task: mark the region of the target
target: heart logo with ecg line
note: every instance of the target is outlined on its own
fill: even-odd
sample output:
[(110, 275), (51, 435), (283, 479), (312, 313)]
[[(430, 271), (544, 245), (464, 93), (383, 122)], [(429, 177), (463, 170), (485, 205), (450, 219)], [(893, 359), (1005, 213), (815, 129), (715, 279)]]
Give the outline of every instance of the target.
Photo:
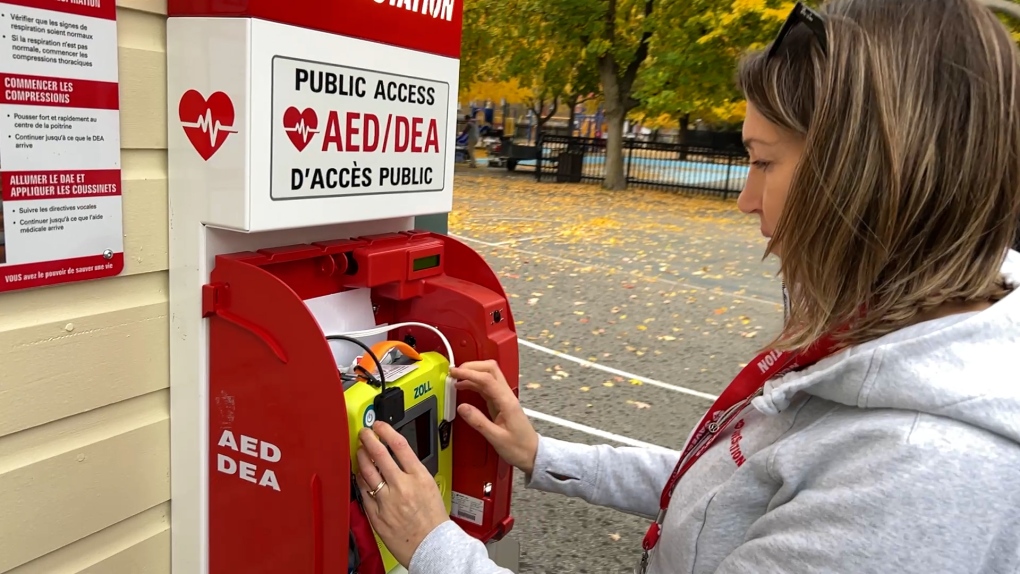
[(292, 143), (299, 152), (304, 150), (310, 142), (314, 134), (318, 132), (318, 120), (316, 112), (309, 107), (300, 112), (296, 107), (291, 106), (284, 112), (283, 119), (284, 132), (286, 132)]
[(207, 162), (224, 143), (230, 134), (239, 131), (234, 127), (235, 113), (233, 103), (228, 95), (219, 91), (213, 93), (207, 98), (193, 88), (183, 94), (179, 103), (179, 118), (184, 131), (195, 150)]

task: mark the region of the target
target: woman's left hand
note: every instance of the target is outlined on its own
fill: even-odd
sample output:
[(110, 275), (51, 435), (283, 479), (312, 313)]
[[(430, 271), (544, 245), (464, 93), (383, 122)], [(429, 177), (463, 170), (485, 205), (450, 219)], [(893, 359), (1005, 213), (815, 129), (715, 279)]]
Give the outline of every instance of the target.
[[(420, 461), (405, 439), (390, 426), (378, 421), (369, 429), (363, 429), (360, 434), (362, 446), (357, 453), (360, 472), (357, 477), (367, 515), (376, 532), (399, 563), (407, 568), (414, 553), (425, 537), (437, 527), (449, 519), (443, 500), (433, 477)], [(394, 455), (387, 452), (387, 445)]]

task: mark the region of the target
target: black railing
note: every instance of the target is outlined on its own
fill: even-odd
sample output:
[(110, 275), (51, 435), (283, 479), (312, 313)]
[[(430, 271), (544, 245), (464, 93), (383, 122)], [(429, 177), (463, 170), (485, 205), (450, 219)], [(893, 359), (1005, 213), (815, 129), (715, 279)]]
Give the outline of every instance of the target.
[[(749, 167), (746, 150), (729, 148), (720, 149), (684, 144), (636, 141), (625, 139), (623, 143), (623, 167), (628, 186), (658, 189), (686, 190), (725, 196), (737, 195), (743, 187)], [(606, 171), (606, 139), (551, 135), (543, 135), (533, 162), (537, 181), (578, 182), (603, 182)]]
[[(744, 148), (742, 136), (742, 132), (738, 131), (722, 132), (699, 130), (689, 130), (683, 136), (683, 145), (714, 149), (717, 150), (743, 152)], [(678, 133), (677, 138), (681, 137)]]

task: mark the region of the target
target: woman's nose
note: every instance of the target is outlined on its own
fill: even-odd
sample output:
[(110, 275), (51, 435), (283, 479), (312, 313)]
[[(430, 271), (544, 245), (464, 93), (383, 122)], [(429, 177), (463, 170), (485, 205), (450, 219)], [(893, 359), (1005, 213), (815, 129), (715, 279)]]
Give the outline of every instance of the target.
[(737, 205), (741, 212), (748, 214), (759, 212), (761, 209), (761, 183), (751, 172), (745, 181), (745, 185), (738, 197)]

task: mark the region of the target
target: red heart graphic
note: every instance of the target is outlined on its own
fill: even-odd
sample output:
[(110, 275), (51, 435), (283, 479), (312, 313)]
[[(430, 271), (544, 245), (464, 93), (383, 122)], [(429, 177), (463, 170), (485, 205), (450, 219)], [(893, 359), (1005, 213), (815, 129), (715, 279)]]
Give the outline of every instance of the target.
[(208, 161), (224, 143), (229, 135), (238, 131), (234, 126), (235, 110), (229, 96), (222, 92), (215, 92), (207, 99), (199, 92), (192, 89), (184, 93), (179, 104), (179, 118), (186, 134), (195, 149), (204, 160)]
[(310, 108), (300, 111), (294, 106), (287, 108), (283, 116), (283, 121), (284, 129), (293, 144), (298, 151), (303, 151), (310, 142), (314, 134), (317, 133), (318, 121), (316, 112)]

